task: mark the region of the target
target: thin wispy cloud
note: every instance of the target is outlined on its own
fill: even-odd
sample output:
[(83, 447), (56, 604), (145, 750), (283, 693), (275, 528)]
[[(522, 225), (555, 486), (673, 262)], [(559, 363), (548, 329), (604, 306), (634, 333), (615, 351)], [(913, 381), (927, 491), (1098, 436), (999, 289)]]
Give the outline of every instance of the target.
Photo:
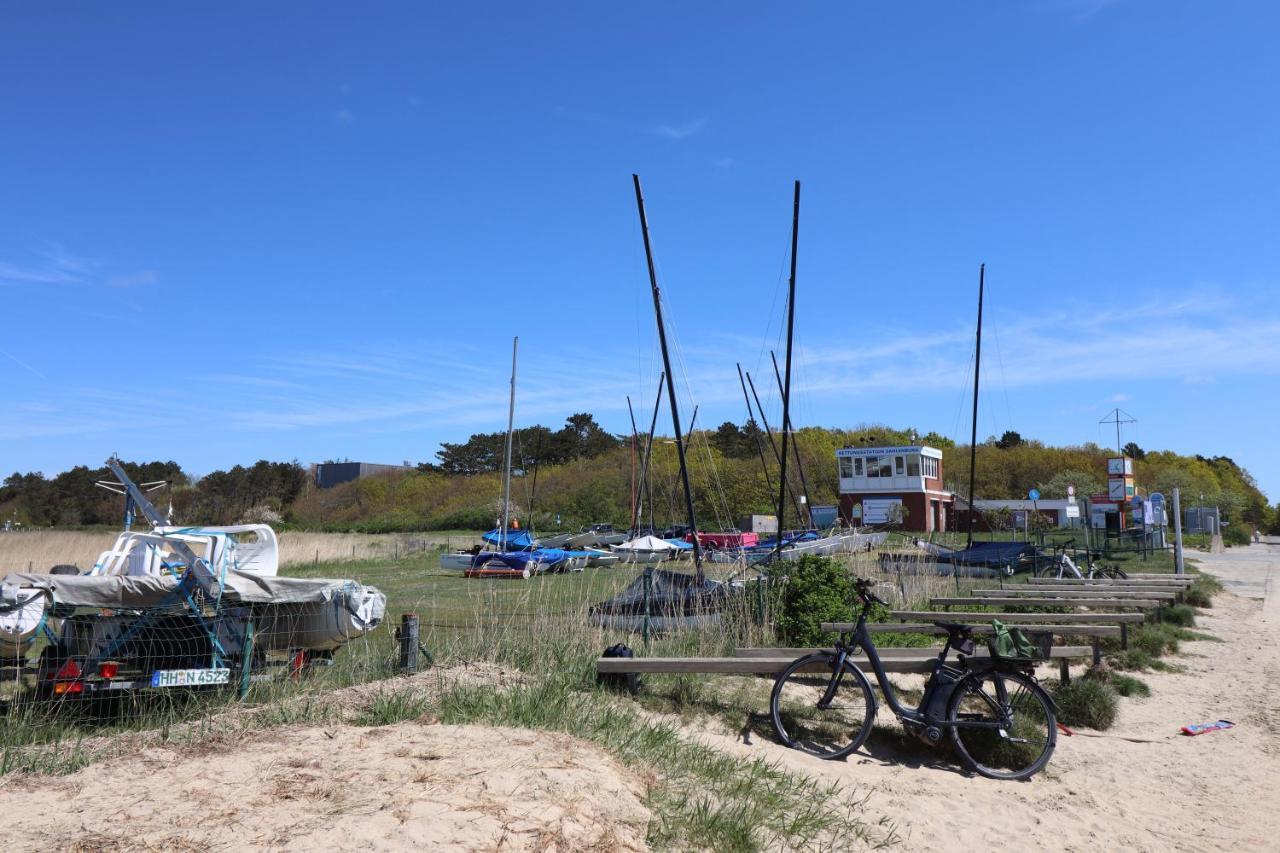
[(340, 109), (335, 114), (336, 121), (342, 124), (350, 124), (354, 122), (356, 118), (355, 113), (348, 109)]
[(160, 279), (156, 270), (143, 270), (135, 272), (110, 272), (108, 262), (75, 255), (56, 243), (34, 253), (34, 259), (21, 263), (0, 260), (0, 285), (9, 287), (43, 285), (61, 286), (102, 285), (113, 288), (128, 288), (156, 284)]
[[(304, 351), (254, 359), (198, 373), (198, 393), (178, 394), (145, 427), (160, 442), (166, 430), (216, 424), (219, 431), (251, 436), (293, 432), (313, 444), (373, 432), (430, 435), (453, 441), (476, 431), (498, 431), (505, 421), (509, 358), (492, 347), (462, 344), (441, 355), (413, 346), (346, 347), (324, 352)], [(879, 401), (889, 418), (895, 396), (934, 395), (948, 401), (971, 386), (973, 330), (961, 321), (934, 334), (899, 336), (890, 328), (873, 338), (815, 340), (804, 333), (803, 319), (794, 363), (802, 423), (818, 422), (859, 394)], [(1091, 393), (1100, 385), (1112, 391), (1092, 398), (1095, 402), (1128, 403), (1132, 393), (1116, 389), (1115, 353), (1133, 349), (1132, 332), (1116, 326), (1109, 312), (1066, 309), (1030, 317), (991, 311), (984, 336), (985, 380), (1009, 392), (1050, 388)], [(1241, 310), (1205, 312), (1203, 303), (1166, 304), (1143, 315), (1141, 300), (1130, 305), (1142, 319), (1150, 357), (1126, 359), (1125, 381), (1135, 383), (1171, 379), (1192, 384), (1212, 382), (1217, 375), (1280, 377), (1280, 305), (1251, 305)], [(626, 396), (641, 411), (651, 407), (659, 365), (646, 355), (638, 369), (636, 351), (624, 343), (567, 341), (522, 352), (517, 387), (516, 423), (554, 425), (573, 411), (593, 411), (607, 430), (627, 431)], [(761, 397), (774, 418), (778, 399), (767, 349), (749, 334), (703, 332), (672, 353), (681, 406), (701, 405), (700, 425), (745, 417), (735, 361), (753, 373)], [(136, 422), (137, 394), (130, 386), (106, 383), (93, 388), (33, 388), (0, 413), (0, 438), (16, 440), (52, 435), (112, 434), (119, 424)], [(2, 350), (3, 355), (39, 377), (40, 372)], [(424, 459), (435, 449), (434, 440), (417, 455)]]
[(653, 128), (653, 134), (672, 140), (682, 140), (696, 135), (704, 130), (708, 124), (708, 119), (704, 116), (682, 123), (662, 123)]

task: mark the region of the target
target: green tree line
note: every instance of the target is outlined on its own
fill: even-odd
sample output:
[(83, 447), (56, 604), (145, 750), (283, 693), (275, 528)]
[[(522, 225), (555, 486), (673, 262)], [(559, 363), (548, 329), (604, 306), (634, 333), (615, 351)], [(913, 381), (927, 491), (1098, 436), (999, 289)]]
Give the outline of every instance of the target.
[[(232, 523), (244, 520), (281, 521), (313, 529), (373, 531), (488, 528), (501, 512), (501, 464), (505, 433), (474, 434), (467, 442), (443, 445), (434, 462), (319, 490), (301, 464), (262, 462), (211, 473), (192, 482), (176, 462), (154, 462), (127, 468), (139, 481), (164, 479), (173, 482), (171, 497), (178, 523)], [(686, 520), (674, 441), (658, 435), (653, 442), (647, 490), (636, 489), (646, 436), (613, 436), (601, 429), (590, 414), (580, 413), (567, 418), (564, 428), (530, 427), (517, 434), (511, 508), (523, 525), (542, 530), (576, 527), (597, 521), (627, 526), (636, 510), (633, 495), (642, 491), (641, 520), (662, 526)], [(777, 440), (751, 421), (693, 432), (687, 455), (696, 514), (703, 529), (731, 527), (743, 515), (776, 512), (778, 490)], [(1109, 450), (1092, 443), (1055, 448), (1010, 432), (978, 444), (975, 494), (980, 498), (1019, 498), (1035, 487), (1047, 498), (1064, 497), (1070, 485), (1082, 496), (1104, 491)], [(1226, 456), (1181, 455), (1170, 451), (1144, 451), (1135, 445), (1125, 449), (1134, 460), (1141, 492), (1181, 490), (1184, 504), (1218, 505), (1231, 522), (1277, 532), (1277, 514), (1246, 469)], [(794, 431), (794, 443), (801, 465), (789, 459), (790, 491), (784, 512), (794, 523), (803, 467), (810, 505), (834, 504), (837, 500), (836, 449), (922, 442), (943, 449), (945, 485), (963, 497), (968, 495), (970, 449), (937, 434), (872, 424), (849, 429), (809, 427)], [(92, 487), (95, 479), (111, 479), (106, 471), (81, 466), (50, 479), (36, 473), (11, 475), (0, 488), (0, 521), (13, 518), (27, 525), (119, 524), (122, 500)]]

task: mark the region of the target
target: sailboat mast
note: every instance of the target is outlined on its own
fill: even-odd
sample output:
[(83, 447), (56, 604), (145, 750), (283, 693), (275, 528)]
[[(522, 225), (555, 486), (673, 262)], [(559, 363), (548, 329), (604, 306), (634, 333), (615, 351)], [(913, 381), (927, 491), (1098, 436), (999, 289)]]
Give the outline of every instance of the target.
[(637, 174), (632, 174), (642, 232), (659, 336), (659, 341), (667, 382), (668, 394), (689, 526), (691, 530), (695, 568), (698, 583), (702, 584), (704, 577), (693, 502), (686, 461), (684, 439), (679, 417), (678, 405), (661, 307), (661, 295), (657, 280), (640, 180)]
[[(763, 443), (760, 438), (758, 423), (754, 437), (766, 482), (767, 493), (772, 497), (772, 483), (763, 450)], [(748, 413), (748, 427), (756, 421), (754, 412), (748, 392), (740, 363), (736, 365), (740, 379), (740, 383)], [(776, 516), (777, 509), (774, 505)]]
[[(757, 409), (760, 415), (762, 424), (775, 458), (781, 465), (781, 457), (765, 412), (755, 387), (753, 379), (748, 370), (745, 376)], [(791, 494), (794, 507), (795, 506), (798, 518), (802, 514), (799, 502), (794, 489), (789, 484), (785, 484), (787, 489)]]
[(636, 536), (640, 517), (647, 497), (651, 515), (651, 527), (654, 500), (649, 479), (649, 467), (659, 409), (666, 376), (665, 372), (660, 375), (658, 387), (645, 447), (641, 457), (640, 472), (636, 503), (633, 512), (631, 531), (632, 536)]
[(510, 489), (515, 398), (518, 336), (513, 338), (512, 361), (512, 368), (510, 382), (509, 413), (505, 452), (501, 542), (503, 551), (507, 550), (508, 542), (509, 513), (510, 505)]
[(632, 404), (628, 394), (626, 398), (632, 429), (630, 448), (631, 501), (631, 514), (634, 519), (636, 512), (636, 448), (638, 433)]
[(789, 417), (794, 321), (798, 240), (798, 228), (800, 205), (800, 183), (797, 179), (794, 184), (793, 221), (789, 285), (787, 331), (787, 342), (785, 358), (785, 374), (782, 392), (782, 428), (780, 462), (780, 491), (778, 504), (779, 527), (775, 554), (780, 557), (785, 527), (783, 516), (787, 485), (787, 474), (786, 470), (788, 450)]
[[(807, 502), (811, 496), (798, 446), (789, 421), (782, 426), (787, 432), (792, 433), (791, 438), (792, 452), (801, 484), (802, 491), (806, 498), (805, 511), (802, 516), (808, 515), (809, 527), (813, 527), (811, 503)], [(782, 380), (778, 370), (776, 356), (771, 349), (770, 353), (773, 366), (780, 393), (782, 393)]]
[(968, 501), (969, 505), (967, 539), (967, 547), (972, 547), (976, 509), (974, 494), (976, 479), (976, 434), (978, 418), (980, 367), (982, 323), (984, 288), (985, 264), (981, 264), (980, 273), (975, 353), (975, 364), (972, 421), (971, 428), (971, 451)]

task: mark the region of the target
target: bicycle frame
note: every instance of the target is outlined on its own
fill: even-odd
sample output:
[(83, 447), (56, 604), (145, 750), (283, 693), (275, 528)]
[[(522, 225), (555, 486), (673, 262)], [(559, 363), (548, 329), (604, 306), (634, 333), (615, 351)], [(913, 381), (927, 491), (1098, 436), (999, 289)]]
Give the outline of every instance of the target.
[[(897, 717), (910, 723), (941, 728), (975, 728), (998, 729), (1007, 727), (999, 722), (991, 722), (960, 720), (953, 721), (933, 718), (920, 710), (906, 707), (899, 701), (895, 690), (888, 677), (866, 624), (867, 613), (870, 607), (870, 602), (864, 604), (852, 635), (852, 643), (846, 643), (849, 633), (842, 632), (835, 646), (836, 662), (832, 678), (825, 693), (818, 703), (819, 708), (827, 708), (838, 690), (845, 672), (844, 666), (849, 657), (859, 648), (863, 650), (872, 669), (886, 703)], [(1003, 681), (996, 680), (997, 697), (993, 698), (980, 689), (984, 696), (1003, 712), (1009, 699)], [(932, 677), (943, 666), (952, 647), (953, 636), (949, 633), (946, 642), (929, 673)], [(991, 669), (999, 668), (992, 664)]]

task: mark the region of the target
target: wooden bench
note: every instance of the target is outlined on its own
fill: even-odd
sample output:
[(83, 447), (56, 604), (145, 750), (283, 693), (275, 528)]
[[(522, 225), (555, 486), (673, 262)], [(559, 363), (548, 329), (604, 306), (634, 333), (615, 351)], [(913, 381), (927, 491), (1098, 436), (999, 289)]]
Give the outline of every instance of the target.
[[(1127, 648), (1127, 626), (1120, 624), (1049, 624), (1038, 622), (1033, 618), (1004, 622), (1006, 628), (1016, 628), (1028, 633), (1046, 633), (1061, 637), (1088, 637), (1092, 651), (1093, 664), (1100, 663), (1102, 656), (1100, 641), (1104, 638), (1116, 638), (1120, 640), (1122, 648)], [(913, 633), (946, 636), (948, 631), (933, 622), (923, 623), (868, 623), (867, 628), (871, 634), (898, 633)], [(992, 633), (993, 629), (989, 621), (958, 619), (964, 613), (952, 612), (935, 621), (959, 622), (970, 626), (975, 635), (984, 635)], [(821, 623), (822, 630), (833, 632), (853, 632), (855, 623)]]
[(1123, 599), (1138, 598), (1173, 601), (1179, 593), (1172, 591), (1138, 590), (1122, 590), (1043, 586), (1033, 587), (1006, 587), (999, 589), (974, 589), (969, 592), (976, 597), (996, 596), (1000, 597), (1019, 596), (1062, 598), (1116, 598)]
[(966, 598), (942, 597), (929, 599), (931, 605), (944, 607), (970, 605), (1012, 607), (1025, 606), (1111, 608), (1156, 609), (1164, 602), (1155, 599), (1104, 598), (1022, 597), (1015, 595), (997, 597), (970, 597)]
[[(1126, 586), (1118, 587), (1091, 585), (1036, 584), (1024, 587), (1018, 594), (1058, 596), (1062, 595), (1115, 597), (1128, 598), (1136, 597), (1153, 598), (1175, 602), (1181, 602), (1185, 592), (1185, 587), (1171, 585), (1149, 586)], [(1007, 593), (1011, 589), (1007, 587), (999, 591)]]
[(1062, 577), (1064, 578), (1034, 577), (1027, 578), (1027, 583), (1039, 585), (1064, 585), (1083, 586), (1124, 587), (1135, 586), (1161, 588), (1165, 586), (1175, 587), (1192, 585), (1194, 581), (1189, 578), (1170, 575), (1167, 580), (1153, 578), (1149, 579), (1143, 579), (1130, 577), (1125, 579)]
[[(811, 649), (743, 649), (733, 657), (602, 657), (597, 660), (597, 674), (624, 674), (635, 673), (776, 675)], [(886, 673), (926, 673), (930, 671), (940, 649), (878, 649)], [(1056, 646), (1051, 649), (1050, 659), (1058, 661), (1065, 678), (1069, 660), (1091, 658), (1092, 650), (1090, 646)], [(866, 672), (870, 672), (870, 666), (864, 655), (850, 656), (850, 661)], [(972, 656), (977, 659), (985, 658), (985, 652)]]
[[(1109, 629), (1098, 636), (1116, 636), (1112, 631), (1118, 631), (1122, 649), (1127, 649), (1128, 625), (1143, 623), (1146, 618), (1142, 612), (1090, 613), (1007, 613), (951, 611), (891, 611), (890, 616), (902, 623), (928, 623), (938, 631), (943, 632), (931, 623), (959, 620), (967, 624), (988, 623), (993, 619), (1022, 628), (1031, 627), (1053, 628), (1054, 633), (1068, 635), (1061, 628), (1081, 626)], [(824, 630), (841, 630), (841, 626), (850, 626), (844, 630), (852, 630), (852, 623), (823, 623)]]

